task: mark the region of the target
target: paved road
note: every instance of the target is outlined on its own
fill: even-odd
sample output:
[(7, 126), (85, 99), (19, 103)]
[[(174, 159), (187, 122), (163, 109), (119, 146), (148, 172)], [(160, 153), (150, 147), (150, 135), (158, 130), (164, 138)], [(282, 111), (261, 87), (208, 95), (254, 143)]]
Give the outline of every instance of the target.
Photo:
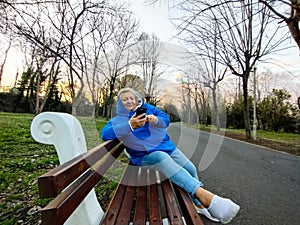
[[(204, 169), (204, 165), (199, 165), (204, 152), (207, 147), (210, 138), (214, 136), (204, 132), (200, 132), (194, 129), (183, 126), (179, 123), (169, 126), (169, 133), (174, 142), (181, 148), (202, 171), (199, 172), (199, 176), (207, 189), (222, 196), (228, 197), (240, 204), (241, 208), (240, 212), (231, 224), (242, 225), (296, 225), (300, 224), (300, 157), (295, 156), (275, 151), (257, 146), (226, 138), (215, 138), (217, 143), (212, 142), (208, 145), (217, 148), (220, 142), (220, 150), (215, 158), (208, 168)], [(204, 225), (218, 224), (203, 218)], [(215, 152), (214, 148), (210, 148), (208, 152)]]

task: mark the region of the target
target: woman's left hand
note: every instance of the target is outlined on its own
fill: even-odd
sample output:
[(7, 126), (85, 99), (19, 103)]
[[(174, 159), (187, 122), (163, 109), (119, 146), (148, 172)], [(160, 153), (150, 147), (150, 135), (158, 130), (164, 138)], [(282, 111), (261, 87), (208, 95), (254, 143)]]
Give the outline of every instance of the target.
[(158, 119), (155, 115), (151, 114), (149, 115), (147, 115), (147, 121), (150, 123), (157, 123), (158, 121)]

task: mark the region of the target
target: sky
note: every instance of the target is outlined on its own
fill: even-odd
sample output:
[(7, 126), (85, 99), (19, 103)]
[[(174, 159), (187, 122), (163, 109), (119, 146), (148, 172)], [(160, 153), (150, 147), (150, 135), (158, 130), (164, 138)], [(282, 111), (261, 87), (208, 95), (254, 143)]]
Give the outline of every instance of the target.
[[(144, 0), (129, 0), (132, 4), (131, 8), (136, 15), (140, 22), (141, 29), (149, 34), (154, 33), (160, 40), (164, 42), (173, 43), (177, 45), (176, 39), (172, 37), (177, 33), (174, 27), (168, 18), (168, 0), (161, 0), (153, 5), (148, 6), (144, 4)], [(276, 79), (276, 84), (272, 85), (276, 88), (286, 87), (291, 90), (292, 94), (300, 95), (300, 52), (294, 41), (292, 38), (290, 42), (294, 47), (284, 51), (268, 56), (268, 58), (272, 58), (272, 63), (261, 63), (257, 65), (257, 74), (262, 73), (269, 71), (276, 73), (284, 72), (287, 75), (281, 80)]]
[(159, 37), (161, 41), (170, 42), (172, 38), (175, 31), (174, 27), (170, 21), (168, 19), (168, 3), (167, 5), (168, 0), (162, 0), (152, 5), (146, 5), (143, 0), (128, 0), (131, 4), (131, 8), (139, 20), (140, 21), (141, 29), (142, 30), (150, 34), (154, 33)]

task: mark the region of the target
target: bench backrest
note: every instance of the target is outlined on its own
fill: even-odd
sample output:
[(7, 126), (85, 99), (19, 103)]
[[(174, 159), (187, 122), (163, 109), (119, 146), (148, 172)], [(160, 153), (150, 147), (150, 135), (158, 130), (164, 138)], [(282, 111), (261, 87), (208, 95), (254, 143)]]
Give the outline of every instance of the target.
[[(69, 114), (53, 112), (45, 112), (36, 116), (33, 120), (31, 126), (31, 134), (36, 141), (46, 144), (50, 144), (54, 145), (61, 165), (67, 162), (70, 163), (65, 164), (63, 169), (58, 167), (57, 171), (61, 171), (57, 174), (48, 174), (48, 176), (42, 176), (38, 181), (45, 186), (40, 188), (42, 197), (50, 197), (55, 195), (68, 186), (70, 181), (82, 171), (79, 171), (72, 169), (74, 165), (81, 163), (81, 167), (76, 167), (84, 171), (89, 167), (92, 159), (99, 159), (96, 154), (103, 154), (96, 150), (87, 152), (87, 148), (83, 131), (80, 123), (77, 118)], [(92, 189), (84, 200), (80, 204), (64, 224), (69, 225), (98, 225), (103, 217), (104, 213), (97, 199), (94, 189)], [(67, 204), (68, 205), (63, 206), (67, 208), (71, 206)], [(54, 185), (57, 190), (53, 191)], [(51, 182), (56, 184), (51, 186)], [(49, 180), (48, 183), (44, 180)], [(66, 191), (71, 190), (67, 188)], [(54, 182), (60, 182), (58, 184)], [(51, 212), (50, 214), (47, 216), (51, 216)]]

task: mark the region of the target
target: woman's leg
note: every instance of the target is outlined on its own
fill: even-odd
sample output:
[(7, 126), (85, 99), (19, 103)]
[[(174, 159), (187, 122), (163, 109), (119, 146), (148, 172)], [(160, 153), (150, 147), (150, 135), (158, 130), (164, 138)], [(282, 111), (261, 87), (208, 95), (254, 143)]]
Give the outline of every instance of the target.
[(173, 182), (184, 189), (185, 190), (193, 197), (197, 189), (203, 185), (199, 180), (195, 178), (182, 166), (176, 163), (171, 157), (171, 156), (166, 153), (162, 151), (155, 151), (145, 156), (143, 160), (142, 161), (142, 166), (157, 170), (161, 172), (168, 178)]
[[(200, 213), (212, 220), (218, 222), (225, 224), (229, 223), (235, 216), (239, 212), (240, 207), (229, 199), (223, 198), (207, 190), (202, 187), (198, 187), (196, 191), (194, 196), (192, 198), (194, 202), (197, 206), (201, 208), (201, 209), (196, 210)], [(174, 161), (184, 167), (194, 178), (198, 179), (197, 171), (193, 163), (185, 157), (183, 153), (179, 150), (176, 150), (171, 156)]]
[[(199, 180), (196, 168), (192, 162), (182, 153), (180, 149), (177, 148), (174, 152), (170, 155), (171, 157), (177, 164), (181, 166), (189, 172), (191, 176), (198, 180)], [(191, 197), (195, 205), (199, 207), (202, 205), (198, 198), (195, 195), (191, 196)]]
[(174, 152), (170, 155), (171, 157), (177, 164), (181, 166), (185, 169), (195, 178), (199, 180), (196, 168), (192, 162), (182, 153), (180, 149), (177, 148)]
[(195, 195), (195, 197), (201, 201), (203, 207), (208, 208), (210, 205), (214, 196), (214, 194), (207, 190), (201, 187), (200, 187), (196, 190)]
[[(213, 194), (203, 188), (200, 188), (204, 185), (199, 181), (196, 169), (193, 163), (177, 148), (171, 155), (161, 151), (157, 151), (149, 154), (150, 155), (145, 156), (142, 162), (142, 166), (147, 166), (152, 168), (158, 170), (163, 173), (173, 182), (179, 186), (185, 189), (191, 196), (196, 205), (198, 206), (202, 204), (205, 207), (209, 207), (213, 196)], [(196, 200), (201, 200), (201, 204), (199, 201)]]

